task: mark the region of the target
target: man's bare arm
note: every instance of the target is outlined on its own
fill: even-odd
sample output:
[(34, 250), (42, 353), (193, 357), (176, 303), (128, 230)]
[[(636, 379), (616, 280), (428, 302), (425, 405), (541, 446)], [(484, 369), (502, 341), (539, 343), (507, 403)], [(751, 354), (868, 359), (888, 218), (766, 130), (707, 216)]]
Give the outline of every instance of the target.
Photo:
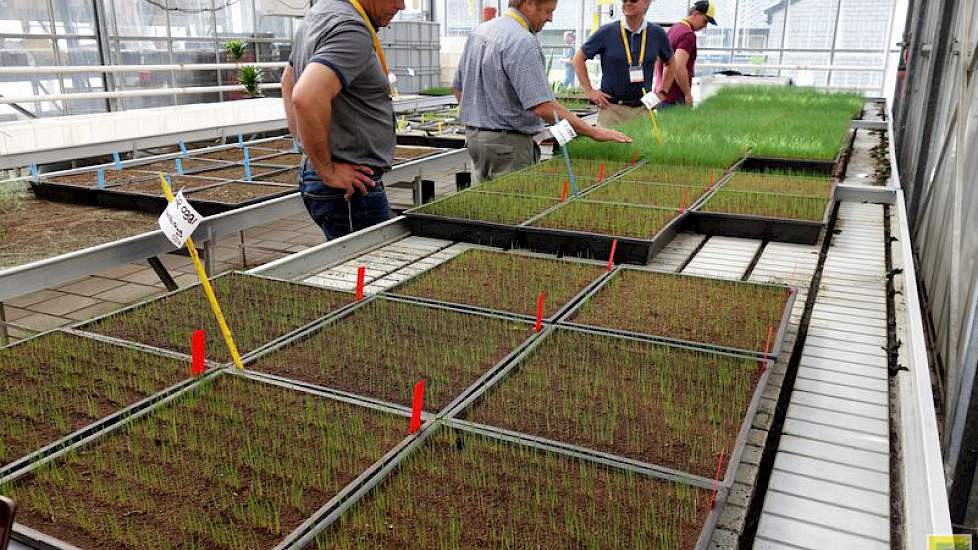
[(290, 133), (293, 137), (298, 137), (298, 131), (295, 119), (294, 107), (292, 101), (292, 96), (294, 85), (294, 74), (291, 65), (287, 65), (283, 73), (281, 79), (281, 90), (288, 128)]

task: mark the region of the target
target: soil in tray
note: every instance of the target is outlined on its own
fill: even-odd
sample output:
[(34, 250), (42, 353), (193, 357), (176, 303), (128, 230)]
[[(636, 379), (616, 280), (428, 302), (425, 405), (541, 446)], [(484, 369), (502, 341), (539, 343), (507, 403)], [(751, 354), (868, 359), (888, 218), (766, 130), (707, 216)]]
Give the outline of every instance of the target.
[[(43, 182), (56, 184), (90, 188), (96, 188), (98, 180), (97, 171), (92, 171), (73, 174), (43, 178)], [(104, 180), (106, 185), (118, 184), (133, 180), (143, 179), (151, 177), (151, 173), (139, 171), (143, 169), (134, 167), (119, 171), (112, 169), (103, 170)]]
[[(211, 159), (222, 160), (240, 163), (244, 161), (242, 148), (238, 147), (232, 147), (226, 149), (208, 152), (193, 152), (192, 156)], [(280, 151), (274, 149), (267, 149), (260, 147), (255, 147), (249, 146), (249, 154), (251, 159), (274, 154)]]
[(715, 476), (721, 450), (727, 457), (732, 452), (759, 376), (757, 361), (683, 350), (644, 342), (562, 329), (551, 335), (505, 379), (484, 397), (465, 417), (473, 421), (606, 452), (711, 478)]
[(557, 200), (497, 194), (482, 193), (475, 190), (467, 190), (417, 209), (415, 213), (438, 216), (515, 225), (523, 222), (535, 215), (556, 204)]
[(265, 185), (258, 183), (231, 182), (190, 194), (188, 198), (192, 200), (211, 201), (232, 204), (236, 204), (271, 196), (294, 192), (296, 189), (277, 185)]
[(624, 181), (632, 181), (642, 183), (687, 184), (699, 187), (707, 187), (712, 183), (716, 183), (725, 174), (724, 170), (691, 166), (645, 164), (623, 174), (620, 179)]
[[(160, 180), (158, 176), (152, 177), (139, 181), (126, 183), (120, 186), (112, 188), (109, 190), (124, 193), (137, 193), (163, 197), (163, 193)], [(222, 183), (222, 180), (193, 176), (175, 176), (171, 175), (169, 178), (170, 187), (174, 194), (181, 189), (188, 191)]]
[[(180, 158), (182, 170), (186, 173), (196, 171), (212, 169), (230, 165), (226, 162), (192, 158)], [(144, 171), (153, 172), (163, 172), (169, 174), (177, 174), (175, 159), (169, 159), (148, 164), (135, 166), (133, 168)]]
[(678, 215), (677, 209), (663, 209), (573, 200), (532, 223), (531, 226), (641, 239), (651, 239), (673, 219)]
[(285, 137), (258, 143), (256, 145), (262, 148), (273, 149), (281, 151), (293, 151), (295, 141), (291, 138)]
[(169, 387), (189, 375), (188, 364), (183, 361), (160, 357), (82, 337), (54, 332), (0, 350), (0, 466), (7, 464), (142, 399)]
[(391, 290), (398, 294), (495, 309), (535, 316), (538, 293), (543, 291), (545, 295), (543, 315), (549, 318), (605, 271), (603, 267), (590, 264), (472, 249), (427, 272)]
[[(631, 166), (630, 165), (608, 161), (572, 159), (573, 172), (576, 178), (584, 178), (595, 180), (608, 178), (614, 174)], [(541, 162), (519, 173), (526, 174), (559, 175), (567, 177), (566, 161), (561, 157), (556, 157), (548, 161)]]
[(413, 387), (421, 378), (426, 380), (424, 402), (425, 411), (439, 412), (494, 365), (516, 348), (532, 334), (532, 323), (523, 323), (394, 301), (377, 299), (332, 324), (324, 327), (308, 339), (291, 345), (259, 359), (250, 369), (329, 387), (407, 406), (411, 406)]
[(787, 287), (627, 269), (623, 269), (580, 308), (571, 319), (572, 322), (742, 349), (763, 353), (768, 342), (768, 326), (773, 327), (772, 340), (776, 335), (783, 315), (788, 293)]
[[(243, 165), (236, 165), (234, 166), (194, 173), (195, 175), (212, 178), (231, 180), (239, 180), (244, 181), (246, 177), (246, 171)], [(277, 171), (277, 169), (268, 167), (262, 167), (251, 165), (251, 174), (252, 178), (258, 177), (269, 173), (273, 171)]]
[(430, 156), (441, 151), (436, 148), (415, 147), (405, 146), (395, 146), (394, 158), (399, 159), (415, 159)]
[(397, 444), (406, 432), (407, 419), (226, 374), (193, 390), (172, 403), (94, 441), (2, 489), (18, 501), (18, 522), (82, 548), (126, 549), (139, 548), (166, 549), (211, 548), (246, 549), (271, 548), (357, 476)]
[[(503, 176), (494, 180), (485, 182), (479, 185), (478, 190), (483, 191), (489, 191), (501, 193), (508, 193), (556, 199), (561, 197), (566, 186), (566, 197), (570, 197), (573, 189), (570, 185), (567, 176), (528, 175), (520, 172)], [(578, 193), (591, 187), (594, 182), (586, 177), (576, 178), (575, 183)]]
[(662, 481), (478, 435), (444, 429), (429, 440), (396, 471), (315, 540), (309, 549), (384, 548), (452, 549), (489, 548), (619, 548), (684, 550), (694, 548), (709, 511), (709, 492), (692, 486)]
[(687, 207), (693, 203), (709, 189), (705, 187), (696, 187), (676, 185), (664, 185), (648, 184), (626, 181), (612, 180), (587, 194), (585, 198), (590, 201), (599, 201), (662, 207), (671, 208)]
[(253, 162), (262, 164), (289, 167), (295, 167), (302, 163), (302, 153), (281, 153), (275, 155), (251, 159)]
[(42, 200), (36, 198), (27, 191), (7, 193), (0, 191), (0, 267), (13, 266), (112, 241), (137, 234), (158, 229), (157, 215), (130, 211), (106, 209), (96, 207)]
[(283, 184), (293, 186), (297, 186), (299, 181), (299, 172), (298, 167), (294, 169), (289, 169), (276, 171), (260, 175), (253, 177), (253, 181), (260, 181)]
[(783, 174), (766, 174), (746, 172), (736, 172), (723, 186), (723, 190), (749, 191), (811, 197), (817, 197), (828, 198), (832, 191), (833, 184), (831, 178), (825, 177), (811, 177)]
[(728, 191), (721, 189), (708, 199), (699, 210), (706, 212), (711, 212), (753, 216), (778, 219), (817, 222), (822, 222), (828, 203), (828, 198), (820, 197), (811, 197), (740, 191)]
[[(229, 273), (212, 281), (212, 286), (239, 352), (244, 354), (289, 332), (297, 329), (353, 301), (352, 295), (315, 287)], [(231, 358), (202, 288), (198, 285), (84, 325), (84, 330), (190, 354), (192, 332), (198, 328), (206, 331), (206, 352), (208, 358), (227, 363)]]

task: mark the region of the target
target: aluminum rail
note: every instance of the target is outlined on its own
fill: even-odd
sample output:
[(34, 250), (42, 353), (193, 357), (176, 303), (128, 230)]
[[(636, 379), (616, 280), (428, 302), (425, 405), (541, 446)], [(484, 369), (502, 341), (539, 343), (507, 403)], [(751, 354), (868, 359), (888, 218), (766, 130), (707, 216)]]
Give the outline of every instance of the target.
[(822, 65), (792, 64), (761, 64), (739, 63), (697, 63), (697, 68), (729, 68), (763, 70), (807, 70), (830, 71), (883, 72), (883, 67), (879, 66), (860, 66)]
[[(119, 265), (139, 261), (176, 250), (159, 229), (116, 241), (5, 269), (0, 271), (0, 302), (19, 296), (68, 282)], [(288, 195), (205, 218), (194, 232), (201, 244), (212, 242), (216, 238), (294, 215), (305, 215), (305, 208), (298, 193)], [(384, 175), (385, 183), (407, 178), (412, 179), (427, 171), (466, 166), (465, 150), (455, 150), (399, 165)], [(331, 250), (341, 249), (343, 238), (331, 242), (334, 246)], [(400, 222), (403, 218), (399, 217), (391, 222)]]
[[(221, 92), (228, 91), (244, 91), (245, 87), (241, 85), (220, 85), (216, 86), (184, 87), (143, 89), (96, 92), (22, 96), (6, 96), (0, 97), (0, 104), (40, 103), (54, 101), (103, 99), (173, 95), (180, 95)], [(260, 86), (265, 90), (281, 88), (281, 83), (265, 83)]]
[(259, 68), (284, 68), (288, 62), (256, 62), (254, 63), (215, 63), (181, 64), (124, 65), (86, 65), (64, 66), (60, 65), (50, 66), (12, 66), (0, 67), (0, 75), (37, 75), (60, 74), (89, 73), (151, 72), (172, 71), (180, 72), (189, 71), (236, 69), (246, 66), (251, 66)]

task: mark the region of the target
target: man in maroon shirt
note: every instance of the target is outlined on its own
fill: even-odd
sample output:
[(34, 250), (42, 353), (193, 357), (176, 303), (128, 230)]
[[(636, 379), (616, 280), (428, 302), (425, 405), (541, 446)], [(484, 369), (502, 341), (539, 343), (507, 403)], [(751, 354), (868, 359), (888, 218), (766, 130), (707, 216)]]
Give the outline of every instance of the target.
[[(668, 35), (669, 42), (674, 52), (676, 71), (674, 80), (669, 88), (661, 90), (665, 93), (665, 99), (661, 102), (662, 106), (682, 104), (691, 107), (693, 103), (691, 88), (691, 83), (694, 76), (694, 67), (697, 54), (696, 33), (710, 24), (717, 25), (714, 18), (715, 6), (710, 0), (700, 0), (693, 3), (686, 17), (669, 28)], [(668, 85), (661, 77), (662, 65), (657, 61), (656, 68), (656, 81)]]

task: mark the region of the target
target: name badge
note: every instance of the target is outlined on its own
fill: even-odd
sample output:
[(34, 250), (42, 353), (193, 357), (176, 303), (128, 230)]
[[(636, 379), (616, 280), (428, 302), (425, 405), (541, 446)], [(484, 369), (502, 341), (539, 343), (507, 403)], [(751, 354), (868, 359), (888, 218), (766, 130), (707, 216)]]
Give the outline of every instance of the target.
[(630, 66), (629, 71), (630, 83), (643, 83), (645, 79), (644, 75), (644, 71), (642, 66)]

